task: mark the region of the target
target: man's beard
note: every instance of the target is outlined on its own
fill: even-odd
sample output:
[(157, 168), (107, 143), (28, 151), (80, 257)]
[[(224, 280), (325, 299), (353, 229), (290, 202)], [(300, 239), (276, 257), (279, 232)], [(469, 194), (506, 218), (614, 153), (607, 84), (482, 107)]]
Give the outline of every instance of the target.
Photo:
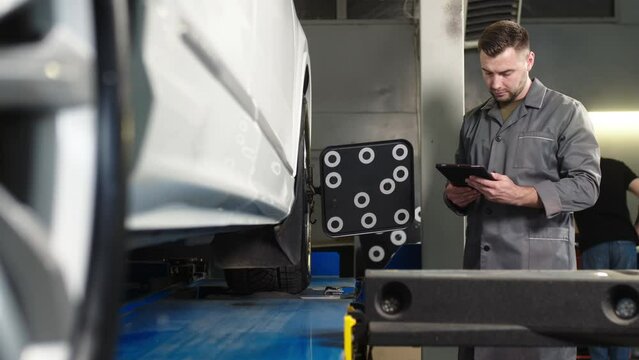
[(516, 97), (516, 95), (510, 92), (506, 92), (509, 96), (504, 100), (502, 100), (498, 98), (493, 94), (493, 98), (501, 105), (506, 105), (512, 103), (513, 101)]
[(491, 94), (496, 101), (501, 105), (507, 105), (513, 102), (520, 95), (524, 88), (525, 84), (525, 80), (521, 83), (520, 83), (516, 90), (514, 92), (506, 91), (506, 93), (510, 95), (504, 100), (499, 100), (495, 95), (491, 93)]

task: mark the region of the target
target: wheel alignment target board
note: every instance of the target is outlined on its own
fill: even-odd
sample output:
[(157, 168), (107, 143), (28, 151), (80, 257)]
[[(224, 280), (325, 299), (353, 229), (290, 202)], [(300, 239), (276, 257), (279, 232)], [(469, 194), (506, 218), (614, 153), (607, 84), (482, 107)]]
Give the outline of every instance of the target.
[(405, 228), (410, 224), (413, 217), (414, 209), (413, 151), (410, 143), (406, 139), (325, 147), (320, 156), (320, 170), (322, 193), (323, 227), (326, 234), (332, 237), (337, 237), (380, 232)]

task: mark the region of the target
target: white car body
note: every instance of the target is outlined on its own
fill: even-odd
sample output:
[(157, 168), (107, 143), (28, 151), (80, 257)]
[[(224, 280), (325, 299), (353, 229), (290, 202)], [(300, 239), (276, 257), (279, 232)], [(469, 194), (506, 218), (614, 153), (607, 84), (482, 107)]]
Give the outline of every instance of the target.
[[(294, 199), (293, 192), (300, 134), (304, 79), (310, 65), (307, 42), (291, 0), (247, 1), (202, 0), (194, 1), (153, 0), (144, 2), (141, 37), (142, 60), (152, 93), (148, 118), (143, 134), (136, 134), (141, 140), (128, 181), (129, 203), (125, 226), (132, 232), (163, 229), (222, 228), (226, 226), (276, 224), (288, 215)], [(146, 241), (131, 246), (149, 245)]]

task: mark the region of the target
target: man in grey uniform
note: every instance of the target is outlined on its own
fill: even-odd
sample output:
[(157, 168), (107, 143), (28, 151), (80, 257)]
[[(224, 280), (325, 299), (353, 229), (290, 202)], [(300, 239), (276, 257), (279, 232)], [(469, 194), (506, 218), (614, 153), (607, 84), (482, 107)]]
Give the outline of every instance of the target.
[[(445, 198), (448, 206), (460, 215), (467, 215), (466, 242), (464, 256), (464, 268), (472, 269), (576, 269), (572, 213), (592, 206), (598, 198), (600, 179), (599, 150), (586, 109), (576, 100), (547, 88), (537, 79), (531, 79), (529, 75), (534, 63), (535, 55), (530, 49), (527, 30), (513, 21), (500, 21), (487, 27), (479, 39), (480, 59), (483, 78), (492, 95), (486, 102), (466, 114), (462, 125), (456, 157), (456, 163), (484, 165), (491, 173), (494, 181), (471, 176), (467, 181), (468, 187), (458, 187), (448, 184), (445, 189)], [(460, 359), (484, 359), (491, 360), (508, 359), (576, 359), (576, 348), (477, 348), (460, 348)]]

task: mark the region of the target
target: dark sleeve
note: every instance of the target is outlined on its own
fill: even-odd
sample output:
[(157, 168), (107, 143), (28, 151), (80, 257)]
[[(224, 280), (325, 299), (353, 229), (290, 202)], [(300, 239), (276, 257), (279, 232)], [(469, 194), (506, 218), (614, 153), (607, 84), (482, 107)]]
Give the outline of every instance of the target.
[(633, 170), (628, 167), (625, 163), (621, 162), (620, 161), (622, 172), (622, 177), (627, 191), (627, 188), (628, 190), (630, 184), (637, 176), (633, 171)]

